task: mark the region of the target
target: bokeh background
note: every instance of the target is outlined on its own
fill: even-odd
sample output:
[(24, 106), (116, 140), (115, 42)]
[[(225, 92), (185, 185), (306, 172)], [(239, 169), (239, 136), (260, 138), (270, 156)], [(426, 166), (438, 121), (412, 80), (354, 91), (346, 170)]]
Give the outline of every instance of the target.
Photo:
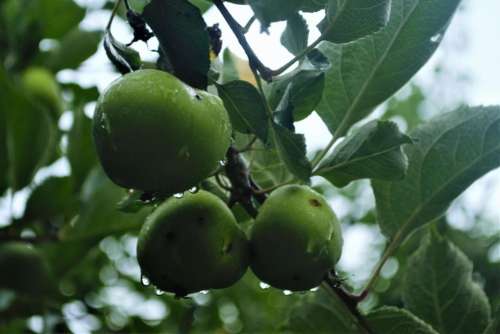
[[(176, 300), (142, 285), (140, 272), (135, 259), (136, 233), (132, 231), (104, 238), (75, 263), (59, 287), (65, 298), (54, 312), (33, 316), (11, 323), (10, 329), (28, 328), (32, 332), (41, 333), (52, 328), (66, 329), (76, 333), (87, 333), (103, 331), (140, 332), (213, 331), (223, 333), (250, 332), (274, 323), (286, 309), (302, 296), (275, 290), (259, 282), (250, 274), (244, 280), (228, 290), (195, 294), (189, 300)], [(474, 105), (500, 104), (500, 25), (498, 21), (500, 2), (496, 0), (465, 0), (452, 21), (440, 48), (425, 67), (394, 97), (379, 107), (371, 117), (389, 118), (397, 122), (401, 129), (410, 130), (420, 123), (439, 113), (452, 110), (463, 103)], [(483, 285), (494, 304), (500, 302), (500, 170), (495, 170), (479, 180), (454, 202), (447, 215), (438, 223), (439, 229), (458, 245), (475, 262), (475, 279)], [(335, 189), (320, 178), (314, 178), (313, 185), (327, 195), (343, 224), (344, 250), (338, 268), (343, 278), (356, 290), (364, 284), (386, 243), (375, 223), (373, 195), (366, 181), (358, 181), (341, 190)], [(388, 261), (382, 271), (382, 278), (362, 306), (365, 311), (382, 304), (400, 305), (398, 286), (407, 256), (414, 251), (419, 242), (418, 235), (408, 241), (399, 253)], [(77, 84), (86, 88), (97, 87), (100, 92), (119, 75), (108, 60), (101, 43), (95, 54), (75, 69), (65, 69), (56, 73), (60, 84)], [(49, 177), (70, 175), (71, 168), (67, 158), (62, 157), (37, 173), (34, 184), (16, 193), (7, 192), (0, 199), (0, 227), (24, 216), (26, 204), (34, 188)], [(260, 59), (271, 68), (277, 68), (293, 57), (278, 41), (286, 23), (272, 23), (268, 34), (262, 34), (258, 22), (253, 25), (247, 37)], [(113, 4), (105, 0), (74, 0), (87, 11), (79, 25), (80, 29), (88, 31), (104, 30)], [(314, 114), (297, 125), (297, 132), (304, 133), (310, 154), (326, 145), (332, 137), (319, 118)], [(204, 15), (208, 25), (219, 23), (224, 45), (244, 61), (245, 55), (219, 13), (212, 7)], [(117, 18), (111, 28), (115, 38), (123, 42), (129, 42), (134, 34), (122, 18)], [(145, 60), (155, 60), (158, 44), (153, 38), (147, 44), (140, 42), (133, 45)], [(64, 131), (71, 129), (74, 121), (74, 112), (69, 102), (57, 125)], [(248, 7), (228, 4), (229, 9), (239, 22), (244, 23), (253, 15)], [(314, 27), (322, 18), (322, 14), (304, 14), (311, 28), (310, 39), (314, 40), (319, 34)], [(40, 51), (49, 51), (57, 47), (58, 41), (44, 38), (39, 44)], [(0, 291), (0, 311), (7, 309), (12, 298)], [(82, 106), (86, 117), (92, 117), (95, 101)], [(63, 137), (60, 144), (63, 150), (68, 140)]]

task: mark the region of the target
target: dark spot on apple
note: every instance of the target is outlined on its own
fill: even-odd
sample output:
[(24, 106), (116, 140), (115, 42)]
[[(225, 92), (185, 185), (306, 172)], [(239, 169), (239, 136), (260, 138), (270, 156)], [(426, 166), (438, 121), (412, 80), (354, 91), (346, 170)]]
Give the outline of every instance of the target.
[(196, 94), (195, 97), (197, 100), (202, 100), (202, 97), (200, 95)]
[(319, 200), (312, 198), (314, 199), (310, 199), (309, 202), (312, 205), (310, 206), (317, 207), (321, 207), (321, 204)]

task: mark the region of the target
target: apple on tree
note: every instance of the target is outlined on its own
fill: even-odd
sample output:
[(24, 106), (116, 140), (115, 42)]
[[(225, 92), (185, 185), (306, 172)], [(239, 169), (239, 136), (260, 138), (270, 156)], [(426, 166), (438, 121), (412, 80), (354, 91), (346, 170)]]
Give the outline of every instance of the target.
[(125, 75), (114, 82), (99, 99), (94, 116), (93, 133), (98, 156), (105, 171), (113, 182), (123, 187), (165, 194), (171, 194), (181, 192), (195, 185), (212, 174), (219, 166), (219, 161), (223, 160), (231, 139), (231, 128), (227, 113), (218, 97), (209, 93), (189, 87), (171, 74), (157, 70), (148, 69), (138, 71)]
[(203, 290), (225, 288), (237, 282), (244, 274), (248, 265), (248, 243), (244, 232), (239, 228), (231, 211), (221, 199), (209, 192), (201, 190), (194, 194), (188, 192), (181, 198), (172, 197), (159, 206), (148, 218), (140, 233), (137, 252), (137, 256), (143, 275), (149, 279), (151, 283), (161, 290), (174, 293), (179, 296)]

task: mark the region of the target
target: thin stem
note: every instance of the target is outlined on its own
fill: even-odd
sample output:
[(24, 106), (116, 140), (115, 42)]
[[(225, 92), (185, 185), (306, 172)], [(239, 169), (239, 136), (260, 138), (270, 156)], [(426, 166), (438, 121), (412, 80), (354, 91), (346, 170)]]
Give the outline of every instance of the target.
[(277, 76), (285, 71), (295, 63), (303, 58), (312, 50), (323, 40), (326, 35), (324, 32), (323, 34), (316, 39), (313, 43), (303, 50), (292, 59), (288, 62), (279, 68), (275, 70), (272, 71), (272, 76)]
[(344, 118), (334, 133), (331, 140), (330, 141), (327, 145), (321, 152), (314, 160), (312, 164), (313, 173), (312, 174), (314, 175), (319, 172), (317, 167), (333, 146), (346, 130), (348, 130), (348, 118)]
[(250, 29), (252, 25), (256, 20), (256, 16), (255, 15), (251, 17), (242, 29), (244, 34), (248, 33), (248, 32)]
[(362, 314), (358, 311), (357, 306), (357, 301), (351, 299), (347, 293), (343, 289), (332, 282), (327, 280), (326, 280), (321, 284), (326, 290), (336, 298), (340, 299), (344, 305), (351, 315), (354, 321), (362, 332), (368, 334), (373, 334)]
[(116, 16), (117, 12), (122, 1), (123, 0), (117, 0), (113, 9), (110, 17), (106, 27), (106, 30), (109, 31), (110, 29), (115, 16)]
[(338, 136), (334, 135), (327, 145), (320, 153), (312, 162), (312, 170), (313, 170), (312, 174), (315, 175), (318, 171), (319, 169), (317, 168), (320, 163), (323, 159), (328, 153), (338, 139)]
[(291, 60), (281, 67), (276, 70), (273, 70), (272, 73), (273, 76), (277, 76), (285, 71), (296, 62), (299, 61), (303, 58), (313, 49), (321, 42), (325, 39), (325, 38), (332, 30), (338, 18), (348, 2), (345, 2), (343, 6), (338, 9), (336, 14), (329, 23), (327, 27), (315, 41), (301, 52), (297, 55)]
[(256, 141), (257, 140), (257, 136), (254, 135), (250, 141), (244, 147), (240, 149), (237, 150), (241, 153), (242, 153), (246, 152), (252, 149), (252, 147)]
[(361, 294), (362, 296), (366, 296), (376, 282), (383, 267), (387, 260), (392, 256), (394, 252), (397, 248), (402, 234), (398, 233), (391, 241), (389, 245), (373, 271), (368, 282), (363, 290)]
[(264, 80), (269, 81), (272, 79), (272, 71), (263, 64), (258, 58), (250, 46), (244, 35), (243, 29), (241, 26), (232, 16), (221, 0), (213, 0), (214, 5), (216, 6), (226, 21), (238, 40), (239, 44), (241, 45), (248, 57), (251, 68), (255, 69), (261, 75)]
[(286, 181), (268, 188), (264, 189), (255, 190), (254, 193), (255, 194), (264, 194), (269, 193), (280, 187), (293, 183), (297, 180), (293, 179), (292, 179), (287, 181)]

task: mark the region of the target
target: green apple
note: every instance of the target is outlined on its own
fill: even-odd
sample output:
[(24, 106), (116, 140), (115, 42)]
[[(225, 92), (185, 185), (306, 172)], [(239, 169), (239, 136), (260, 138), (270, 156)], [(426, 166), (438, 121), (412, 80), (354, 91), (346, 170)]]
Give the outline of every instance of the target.
[(251, 268), (258, 278), (276, 288), (297, 291), (302, 291), (310, 289), (320, 284), (328, 271), (333, 268), (340, 257), (343, 243), (340, 224), (335, 214), (323, 196), (307, 186), (290, 185), (281, 187), (273, 192), (261, 207), (251, 232)]
[(49, 265), (43, 256), (30, 244), (23, 242), (8, 242), (0, 244), (0, 289), (9, 289), (23, 294), (40, 296), (51, 291), (52, 283)]
[(248, 242), (244, 232), (239, 228), (231, 211), (220, 198), (204, 190), (200, 191), (194, 194), (188, 192), (181, 198), (172, 197), (159, 206), (148, 218), (140, 233), (137, 251), (138, 261), (143, 275), (149, 279), (151, 283), (161, 290), (174, 293), (179, 296), (203, 290), (228, 287), (238, 281), (245, 272), (248, 266)]
[(193, 89), (170, 74), (157, 70), (140, 70), (126, 75), (112, 83), (98, 101), (93, 123), (93, 134), (99, 159), (107, 175), (117, 184), (124, 187), (169, 194), (181, 192), (205, 179), (218, 168), (220, 160), (224, 158), (231, 141), (231, 127), (227, 113), (218, 97), (204, 91)]
[(31, 97), (37, 102), (38, 102), (50, 112), (52, 116), (57, 117), (62, 113), (62, 104), (60, 88), (52, 73), (46, 69), (41, 67), (30, 67), (22, 74), (22, 82), (27, 93)]

